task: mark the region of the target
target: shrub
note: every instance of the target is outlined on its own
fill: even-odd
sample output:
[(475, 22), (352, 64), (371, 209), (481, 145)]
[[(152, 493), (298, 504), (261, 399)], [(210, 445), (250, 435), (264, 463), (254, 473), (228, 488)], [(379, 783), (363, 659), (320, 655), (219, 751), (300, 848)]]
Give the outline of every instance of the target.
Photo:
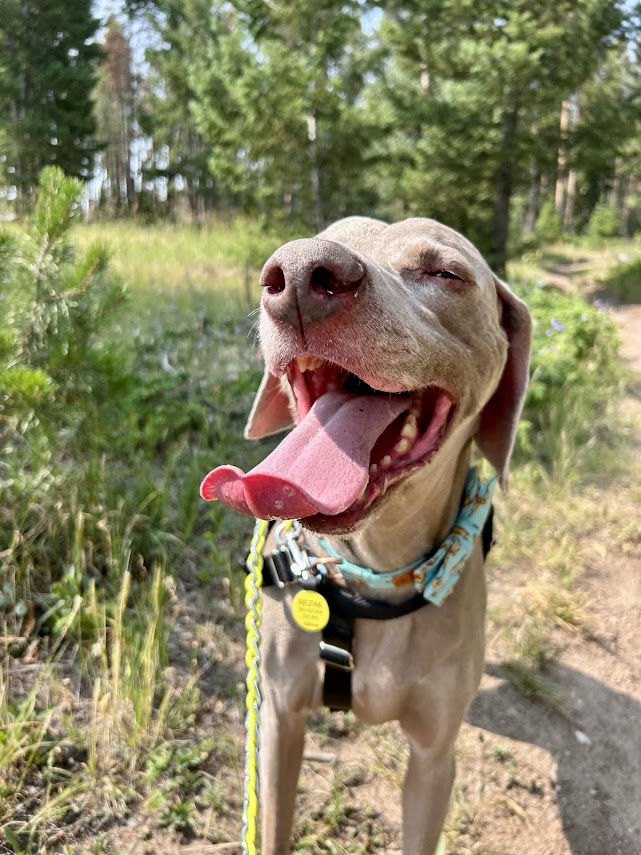
[(55, 631), (61, 615), (95, 578), (106, 596), (118, 588), (123, 571), (131, 570), (140, 579), (157, 560), (165, 560), (169, 549), (196, 526), (198, 518), (213, 513), (198, 502), (198, 485), (213, 446), (222, 460), (241, 437), (244, 420), (260, 375), (245, 343), (245, 329), (223, 303), (196, 300), (192, 311), (177, 313), (172, 303), (158, 303), (147, 327), (132, 311), (130, 319), (117, 312), (126, 300), (122, 286), (108, 274), (108, 252), (99, 242), (76, 254), (70, 232), (77, 215), (82, 185), (53, 168), (43, 171), (36, 213), (22, 233), (0, 233), (0, 276), (3, 313), (0, 317), (0, 575), (12, 581), (18, 602), (26, 597), (39, 608), (38, 630)]
[(8, 309), (4, 326), (12, 338), (14, 363), (45, 371), (57, 387), (56, 401), (61, 407), (93, 393), (92, 382), (103, 379), (104, 369), (101, 350), (97, 343), (97, 334), (125, 299), (122, 286), (106, 276), (109, 254), (105, 245), (95, 242), (77, 259), (70, 244), (69, 231), (80, 210), (79, 200), (83, 190), (82, 182), (65, 177), (60, 168), (48, 167), (41, 174), (38, 200), (33, 217), (21, 239), (14, 243), (12, 256), (5, 259), (5, 299)]
[(123, 288), (107, 276), (108, 253), (105, 247), (95, 243), (77, 257), (70, 242), (70, 229), (80, 210), (82, 183), (66, 177), (59, 168), (43, 169), (35, 212), (22, 233), (0, 235), (1, 282), (4, 312), (0, 324), (0, 569), (26, 597), (45, 591), (60, 578), (69, 578), (70, 568), (79, 576), (90, 565), (94, 572), (108, 571), (118, 558), (113, 553), (116, 527), (128, 528), (115, 511), (117, 498), (110, 508), (100, 490), (107, 480), (93, 450), (96, 428), (129, 378), (124, 357), (105, 350), (99, 338), (124, 300)]
[(537, 242), (542, 244), (554, 242), (560, 238), (562, 231), (562, 222), (560, 216), (555, 209), (554, 200), (550, 198), (544, 201), (537, 219), (534, 232)]
[(621, 226), (621, 220), (619, 212), (616, 206), (608, 203), (598, 203), (593, 210), (587, 228), (587, 235), (593, 242), (600, 243), (603, 239), (614, 237), (620, 234)]
[(607, 272), (606, 283), (609, 294), (624, 302), (641, 302), (641, 258), (637, 258), (629, 261), (621, 262)]
[(517, 460), (533, 459), (541, 463), (552, 473), (568, 465), (574, 465), (584, 452), (590, 448), (603, 433), (609, 411), (621, 390), (623, 382), (619, 354), (619, 343), (615, 325), (605, 311), (587, 303), (581, 296), (534, 285), (522, 285), (515, 288), (529, 305), (533, 318), (533, 343), (530, 382), (517, 444)]

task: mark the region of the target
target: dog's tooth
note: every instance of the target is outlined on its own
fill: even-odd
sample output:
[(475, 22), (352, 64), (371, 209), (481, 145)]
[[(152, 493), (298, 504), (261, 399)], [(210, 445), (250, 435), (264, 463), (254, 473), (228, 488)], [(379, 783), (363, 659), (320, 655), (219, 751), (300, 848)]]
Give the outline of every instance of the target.
[(390, 466), (392, 462), (392, 460), (391, 456), (387, 455), (386, 455), (381, 459), (380, 464), (381, 468), (386, 468)]
[(378, 468), (377, 464), (371, 464), (369, 468), (369, 471), (370, 475), (374, 475), (378, 472)]
[(399, 454), (403, 454), (407, 452), (410, 448), (412, 444), (409, 439), (403, 438), (394, 446), (394, 450)]
[(401, 431), (401, 436), (410, 440), (414, 440), (418, 434), (418, 430), (417, 421), (415, 417), (410, 415), (407, 419)]
[(364, 499), (368, 484), (367, 482), (359, 494), (357, 498), (357, 501), (362, 501), (360, 500)]
[(297, 357), (296, 361), (301, 372), (303, 373), (307, 371), (314, 371), (322, 365), (323, 360), (319, 358), (308, 355)]

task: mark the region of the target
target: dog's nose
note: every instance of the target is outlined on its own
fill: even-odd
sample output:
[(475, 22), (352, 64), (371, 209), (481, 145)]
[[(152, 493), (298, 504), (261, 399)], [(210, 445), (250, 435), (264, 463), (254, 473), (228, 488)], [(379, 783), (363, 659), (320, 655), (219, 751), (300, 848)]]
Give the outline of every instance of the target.
[(292, 241), (279, 248), (265, 264), (259, 280), (263, 290), (263, 306), (273, 318), (296, 327), (325, 320), (348, 306), (363, 283), (365, 276), (365, 267), (346, 248), (335, 242), (312, 238)]

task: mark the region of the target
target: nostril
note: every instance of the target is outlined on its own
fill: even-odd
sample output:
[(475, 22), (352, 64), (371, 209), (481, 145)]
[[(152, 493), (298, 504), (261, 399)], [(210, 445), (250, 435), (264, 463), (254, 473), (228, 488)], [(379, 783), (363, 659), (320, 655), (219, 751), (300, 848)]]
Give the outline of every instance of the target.
[(333, 296), (339, 294), (345, 294), (357, 290), (362, 282), (363, 276), (361, 269), (359, 274), (355, 280), (350, 281), (346, 278), (338, 278), (335, 273), (322, 265), (313, 269), (310, 278), (310, 289), (317, 294), (324, 296), (328, 295)]
[(279, 266), (274, 266), (267, 272), (262, 275), (260, 285), (265, 288), (269, 294), (275, 294), (282, 293), (286, 287), (286, 282), (283, 270)]
[(319, 266), (312, 271), (310, 278), (310, 285), (311, 289), (317, 292), (323, 292), (331, 295), (335, 293), (338, 284), (336, 278), (332, 272), (323, 267)]

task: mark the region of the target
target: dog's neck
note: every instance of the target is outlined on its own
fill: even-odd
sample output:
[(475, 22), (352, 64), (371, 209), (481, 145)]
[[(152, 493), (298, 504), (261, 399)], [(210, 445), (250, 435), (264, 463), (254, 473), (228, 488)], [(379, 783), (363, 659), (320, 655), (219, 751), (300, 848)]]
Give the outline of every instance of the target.
[(432, 551), (445, 537), (453, 524), (459, 509), (471, 457), (471, 439), (467, 438), (462, 444), (454, 443), (438, 452), (430, 463), (398, 485), (379, 511), (370, 518), (355, 532), (347, 535), (327, 537), (331, 545), (341, 556), (354, 563), (379, 572), (397, 569)]

